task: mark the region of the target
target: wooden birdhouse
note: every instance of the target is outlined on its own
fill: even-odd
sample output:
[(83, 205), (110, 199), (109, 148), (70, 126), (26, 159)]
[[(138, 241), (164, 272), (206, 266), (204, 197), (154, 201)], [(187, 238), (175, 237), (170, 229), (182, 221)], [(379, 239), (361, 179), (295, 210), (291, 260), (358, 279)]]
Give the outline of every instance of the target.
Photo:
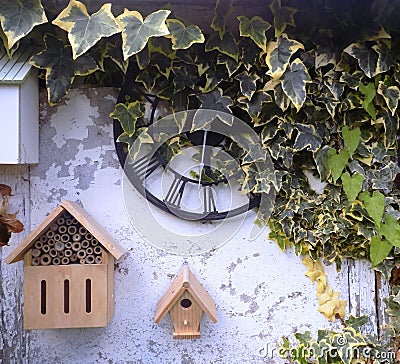
[(157, 323), (162, 319), (167, 312), (169, 312), (173, 323), (174, 328), (173, 339), (191, 339), (200, 337), (200, 320), (204, 311), (214, 324), (217, 322), (216, 315), (216, 308), (215, 303), (212, 298), (199, 282), (195, 276), (190, 270), (186, 263), (167, 291), (159, 301), (156, 308), (155, 321)]
[(31, 232), (25, 240), (5, 259), (8, 264), (24, 259), (24, 329), (32, 329), (95, 327), (102, 327), (107, 326), (112, 317), (114, 309), (114, 258), (118, 259), (126, 252), (101, 226), (76, 203), (64, 200), (55, 210), (51, 212), (37, 228)]
[(0, 133), (0, 164), (25, 164), (38, 163), (39, 159), (39, 88), (38, 79), (29, 60), (35, 50), (28, 46), (19, 48), (10, 59), (5, 51), (0, 53), (0, 103), (1, 115), (3, 122), (3, 126)]

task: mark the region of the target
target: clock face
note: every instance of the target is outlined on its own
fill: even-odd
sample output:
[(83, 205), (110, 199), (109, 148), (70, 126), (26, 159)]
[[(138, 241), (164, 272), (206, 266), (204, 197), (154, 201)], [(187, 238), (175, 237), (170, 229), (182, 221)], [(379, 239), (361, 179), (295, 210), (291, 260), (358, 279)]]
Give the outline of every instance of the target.
[[(263, 201), (269, 203), (275, 195), (272, 187), (268, 195), (247, 193), (242, 186), (244, 181), (249, 177), (249, 171), (242, 163), (247, 160), (255, 169), (270, 172), (271, 186), (274, 178), (271, 160), (263, 149), (257, 135), (247, 124), (231, 115), (213, 110), (198, 109), (172, 114), (151, 123), (142, 126), (128, 152), (120, 143), (116, 143), (118, 157), (123, 165), (125, 174), (136, 190), (152, 204), (165, 211), (182, 219), (195, 221), (214, 220), (221, 220), (243, 214), (256, 207)], [(122, 132), (119, 122), (114, 122), (114, 132), (116, 139)]]

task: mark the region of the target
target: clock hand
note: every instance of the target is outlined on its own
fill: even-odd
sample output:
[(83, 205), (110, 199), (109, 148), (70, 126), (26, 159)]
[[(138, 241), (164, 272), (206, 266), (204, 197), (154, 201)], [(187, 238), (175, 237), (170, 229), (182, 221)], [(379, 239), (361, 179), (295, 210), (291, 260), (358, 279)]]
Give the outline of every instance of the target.
[(199, 174), (198, 189), (200, 189), (201, 184), (202, 174), (204, 166), (204, 160), (206, 144), (207, 136), (207, 130), (204, 131), (204, 132), (202, 148), (201, 160), (199, 166)]

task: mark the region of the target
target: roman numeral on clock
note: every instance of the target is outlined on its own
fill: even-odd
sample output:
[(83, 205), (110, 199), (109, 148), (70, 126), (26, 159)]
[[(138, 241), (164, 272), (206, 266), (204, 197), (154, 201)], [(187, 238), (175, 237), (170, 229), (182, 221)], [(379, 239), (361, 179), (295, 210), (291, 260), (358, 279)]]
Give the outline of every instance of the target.
[(158, 161), (154, 155), (150, 158), (149, 154), (146, 155), (141, 157), (134, 161), (131, 165), (131, 166), (141, 181), (143, 181), (151, 175), (160, 165)]
[(216, 206), (215, 200), (214, 199), (213, 190), (211, 186), (206, 186), (202, 189), (204, 204), (204, 213), (208, 213), (215, 212), (217, 211)]
[(179, 177), (175, 176), (173, 181), (164, 200), (167, 203), (173, 205), (177, 207), (180, 207), (180, 205), (185, 187), (186, 187), (186, 183), (187, 181), (182, 180), (182, 177), (178, 178)]

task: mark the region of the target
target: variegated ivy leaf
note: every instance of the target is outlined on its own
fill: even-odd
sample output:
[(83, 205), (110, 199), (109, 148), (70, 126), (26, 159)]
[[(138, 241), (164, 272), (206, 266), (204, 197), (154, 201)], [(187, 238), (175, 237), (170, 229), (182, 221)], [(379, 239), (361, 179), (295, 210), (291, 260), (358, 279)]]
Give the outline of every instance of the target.
[(341, 176), (343, 187), (344, 190), (348, 200), (351, 203), (356, 199), (358, 195), (362, 188), (363, 180), (364, 182), (364, 177), (358, 173), (356, 172), (352, 177), (348, 172), (344, 172)]
[(221, 111), (230, 114), (232, 113), (230, 107), (233, 103), (231, 98), (227, 96), (223, 96), (223, 92), (219, 87), (213, 91), (208, 93), (197, 96), (197, 97), (201, 103), (201, 109), (207, 109)]
[(286, 34), (282, 34), (276, 41), (272, 41), (268, 42), (265, 61), (269, 69), (268, 73), (273, 79), (278, 80), (282, 76), (289, 64), (291, 58), (294, 53), (300, 49), (304, 49), (304, 46), (300, 43), (294, 40), (289, 39)]
[(398, 87), (396, 86), (388, 86), (390, 87), (385, 86), (384, 82), (380, 80), (378, 87), (378, 91), (377, 89), (378, 94), (382, 95), (391, 113), (393, 117), (394, 115), (398, 105), (398, 101), (400, 97), (400, 91)]
[(323, 67), (329, 64), (336, 65), (337, 61), (337, 54), (333, 51), (331, 49), (318, 47), (316, 51), (315, 52), (315, 60), (314, 65), (316, 70)]
[(23, 0), (16, 1), (0, 0), (0, 21), (2, 29), (7, 39), (5, 43), (6, 48), (10, 49), (15, 45), (17, 41), (26, 36), (36, 26), (47, 22), (45, 12), (40, 0)]
[(169, 19), (167, 22), (168, 29), (170, 33), (170, 37), (172, 42), (172, 49), (176, 50), (179, 49), (185, 49), (189, 48), (192, 44), (197, 43), (203, 43), (205, 39), (203, 34), (198, 26), (194, 25), (190, 25), (186, 27), (183, 23), (178, 20), (174, 19)]
[(342, 128), (342, 134), (345, 146), (345, 147), (349, 153), (350, 158), (353, 155), (357, 148), (360, 142), (361, 138), (361, 131), (359, 127), (357, 127), (352, 130), (351, 131), (347, 125)]
[(267, 30), (271, 28), (271, 24), (264, 20), (259, 16), (255, 16), (250, 19), (244, 16), (238, 16), (240, 36), (244, 37), (248, 37), (252, 39), (255, 43), (259, 47), (266, 53), (266, 47), (267, 39), (265, 34)]
[(346, 165), (349, 158), (349, 154), (347, 150), (346, 149), (342, 149), (338, 154), (334, 148), (332, 148), (327, 151), (328, 160), (328, 164), (335, 184), (336, 182), (342, 174), (342, 172)]
[(175, 57), (176, 53), (176, 51), (172, 49), (172, 45), (171, 41), (167, 38), (171, 36), (169, 35), (164, 36), (166, 37), (155, 37), (149, 38), (147, 45), (150, 54), (151, 53), (159, 53), (171, 59), (172, 61)]
[(341, 76), (339, 81), (342, 82), (343, 82), (348, 86), (353, 89), (357, 89), (360, 82), (363, 76), (363, 74), (360, 70), (356, 71), (352, 74), (345, 72), (343, 72)]
[(84, 4), (76, 0), (70, 0), (68, 5), (58, 16), (52, 23), (64, 30), (68, 32), (68, 38), (72, 47), (73, 53), (73, 58), (75, 59), (87, 51), (103, 37), (108, 37), (121, 31), (114, 16), (111, 11), (111, 3), (105, 4), (96, 13), (89, 15)]
[(330, 169), (328, 161), (328, 150), (330, 150), (329, 146), (325, 145), (324, 147), (318, 150), (314, 157), (315, 162), (321, 181), (326, 181), (328, 178), (330, 174)]
[(144, 19), (140, 13), (136, 11), (132, 11), (125, 9), (123, 13), (117, 17), (117, 22), (122, 30), (123, 50), (124, 58), (125, 60), (134, 54), (138, 53), (144, 48), (151, 37), (158, 37), (168, 35), (169, 31), (165, 21), (171, 12), (168, 10), (159, 10), (150, 14)]
[(232, 57), (236, 61), (238, 61), (239, 53), (239, 49), (238, 45), (234, 36), (231, 32), (228, 31), (223, 33), (221, 39), (217, 33), (213, 33), (209, 38), (206, 44), (205, 49), (206, 52), (216, 50), (226, 55)]
[(300, 59), (296, 59), (288, 67), (282, 77), (282, 86), (283, 90), (290, 99), (296, 108), (297, 111), (299, 111), (303, 105), (306, 99), (306, 84), (312, 81), (306, 68)]
[(375, 50), (367, 48), (364, 44), (358, 43), (353, 43), (347, 47), (344, 51), (345, 52), (356, 59), (357, 59), (358, 63), (360, 67), (367, 77), (372, 78), (379, 73), (377, 69), (378, 59), (378, 54)]
[(296, 14), (297, 10), (293, 8), (284, 6), (283, 8), (281, 4), (281, 0), (273, 0), (269, 6), (274, 17), (275, 36), (277, 37), (281, 35), (285, 30), (288, 25), (295, 26), (294, 18), (294, 14)]
[(150, 66), (144, 69), (145, 70), (140, 71), (135, 80), (135, 81), (140, 82), (141, 82), (146, 89), (147, 91), (151, 92), (154, 90), (157, 80), (161, 77), (162, 77), (160, 73), (158, 71), (155, 66)]
[(76, 75), (84, 76), (94, 72), (98, 69), (98, 65), (91, 56), (84, 55), (75, 60), (72, 57), (72, 48), (50, 34), (46, 34), (44, 37), (45, 49), (35, 55), (31, 59), (31, 64), (38, 68), (45, 69), (46, 71), (46, 85), (48, 92), (49, 103), (53, 105), (62, 99), (70, 88)]
[(395, 60), (391, 53), (389, 48), (383, 43), (379, 43), (379, 44), (373, 46), (372, 49), (373, 49), (377, 52), (378, 56), (376, 74), (379, 74), (388, 71), (391, 67), (395, 65)]
[[(150, 63), (150, 56), (148, 47), (146, 46), (143, 50), (138, 53), (135, 54), (136, 61), (139, 68), (141, 70), (145, 69)], [(121, 57), (120, 58), (123, 62), (123, 64), (128, 64), (128, 62), (123, 60), (122, 46), (121, 48), (120, 46), (119, 53)]]
[(237, 62), (232, 58), (223, 54), (218, 54), (217, 60), (217, 64), (225, 65), (226, 68), (228, 72), (229, 77), (230, 77), (238, 70), (241, 65), (239, 62)]
[(219, 35), (222, 39), (222, 36), (225, 31), (226, 27), (225, 20), (229, 15), (231, 12), (233, 8), (232, 6), (233, 0), (217, 0), (214, 12), (215, 12), (213, 19), (212, 18), (211, 28), (219, 32)]
[(296, 150), (302, 150), (306, 148), (314, 152), (318, 150), (318, 149), (322, 143), (322, 139), (315, 130), (314, 126), (312, 125), (296, 124), (297, 132), (297, 136), (293, 148)]
[(277, 83), (274, 89), (274, 93), (275, 101), (276, 105), (278, 105), (280, 109), (284, 112), (289, 108), (290, 104), (290, 100), (283, 90), (282, 87), (281, 83)]
[(160, 53), (153, 53), (151, 56), (151, 63), (154, 64), (162, 76), (163, 75), (167, 80), (169, 77), (170, 73), (172, 69), (172, 63), (170, 58)]
[(393, 116), (388, 113), (387, 113), (385, 117), (383, 118), (383, 122), (385, 130), (384, 137), (384, 141), (386, 148), (393, 146), (396, 142), (396, 139), (399, 125), (399, 121), (397, 117), (393, 115)]
[(260, 113), (262, 111), (263, 105), (264, 103), (271, 102), (272, 100), (271, 96), (267, 93), (262, 91), (257, 91), (249, 101), (246, 97), (245, 98), (244, 96), (238, 99), (238, 101), (246, 106), (244, 108), (252, 118), (256, 118)]
[(381, 226), (385, 203), (384, 202), (385, 199), (383, 194), (378, 191), (374, 191), (371, 197), (369, 192), (365, 191), (360, 194), (360, 198), (364, 203), (365, 208), (368, 214), (373, 220), (377, 229)]
[(145, 108), (143, 104), (137, 100), (126, 105), (123, 103), (119, 103), (115, 105), (114, 112), (110, 113), (110, 117), (118, 120), (121, 124), (123, 130), (129, 137), (133, 136), (136, 130), (136, 123), (138, 119), (143, 117), (145, 112)]
[(370, 243), (370, 257), (372, 264), (374, 267), (383, 261), (389, 254), (393, 247), (393, 245), (385, 239), (383, 239), (378, 235), (376, 235), (371, 238)]
[(240, 82), (240, 86), (241, 94), (248, 98), (250, 101), (257, 88), (256, 82), (261, 78), (255, 73), (249, 75), (247, 71), (245, 71), (234, 77)]
[(197, 69), (194, 65), (191, 67), (187, 66), (179, 67), (174, 67), (172, 70), (175, 75), (174, 79), (173, 77), (174, 90), (175, 94), (177, 92), (183, 91), (186, 87), (193, 88), (197, 83), (199, 79), (198, 80), (197, 73)]
[(383, 27), (378, 28), (380, 29), (374, 29), (374, 33), (369, 33), (365, 39), (367, 41), (376, 41), (384, 39), (391, 39), (391, 36), (387, 33)]
[(260, 50), (254, 43), (250, 38), (241, 38), (239, 42), (239, 46), (241, 50), (241, 60), (245, 68), (249, 71), (256, 63), (259, 59), (260, 55)]
[(376, 112), (373, 101), (375, 97), (376, 93), (375, 85), (372, 81), (366, 85), (364, 85), (361, 81), (359, 84), (359, 88), (360, 92), (364, 95), (363, 108), (366, 110), (373, 120), (376, 120)]

